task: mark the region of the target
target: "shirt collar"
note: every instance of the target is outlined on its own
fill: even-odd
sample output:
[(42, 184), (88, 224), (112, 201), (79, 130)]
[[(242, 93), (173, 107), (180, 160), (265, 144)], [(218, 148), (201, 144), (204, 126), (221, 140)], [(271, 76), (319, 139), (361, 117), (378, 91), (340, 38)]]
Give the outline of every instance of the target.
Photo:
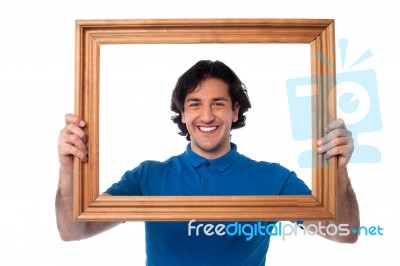
[(211, 160), (205, 158), (199, 155), (192, 151), (190, 147), (190, 143), (189, 143), (186, 148), (186, 152), (185, 153), (186, 157), (191, 164), (195, 167), (199, 167), (201, 164), (205, 163), (209, 163), (215, 167), (218, 171), (222, 172), (229, 167), (238, 156), (239, 154), (237, 151), (237, 147), (235, 143), (230, 143), (231, 145), (231, 149), (229, 152), (222, 156), (215, 159), (211, 159)]

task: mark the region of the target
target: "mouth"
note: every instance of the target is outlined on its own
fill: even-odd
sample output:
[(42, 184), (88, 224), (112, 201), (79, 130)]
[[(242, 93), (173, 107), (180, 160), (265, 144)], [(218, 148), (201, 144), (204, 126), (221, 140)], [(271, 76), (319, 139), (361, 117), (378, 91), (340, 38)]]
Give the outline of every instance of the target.
[(203, 126), (199, 126), (198, 129), (203, 132), (210, 132), (214, 131), (219, 127), (215, 126), (209, 127)]

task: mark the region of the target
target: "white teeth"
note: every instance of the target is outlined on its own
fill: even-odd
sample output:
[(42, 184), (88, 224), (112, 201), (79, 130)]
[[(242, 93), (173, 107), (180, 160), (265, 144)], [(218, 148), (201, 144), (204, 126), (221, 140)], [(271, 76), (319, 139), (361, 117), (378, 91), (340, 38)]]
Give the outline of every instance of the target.
[(218, 127), (199, 127), (201, 131), (203, 131), (208, 132), (216, 129)]

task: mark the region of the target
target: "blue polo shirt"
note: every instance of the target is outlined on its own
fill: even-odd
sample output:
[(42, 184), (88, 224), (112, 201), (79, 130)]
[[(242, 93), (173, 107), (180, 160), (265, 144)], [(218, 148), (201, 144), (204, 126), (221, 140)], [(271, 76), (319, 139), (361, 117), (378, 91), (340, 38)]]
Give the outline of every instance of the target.
[[(272, 163), (255, 161), (239, 153), (235, 144), (231, 143), (231, 150), (223, 156), (216, 159), (208, 160), (191, 151), (189, 143), (184, 153), (173, 157), (163, 162), (151, 161), (144, 161), (136, 168), (125, 173), (119, 182), (112, 185), (106, 192), (112, 195), (129, 196), (135, 195), (156, 196), (182, 196), (186, 195), (195, 196), (218, 195), (308, 195), (312, 192), (295, 173), (276, 163)], [(190, 225), (195, 227), (201, 224), (212, 224), (208, 227), (217, 226), (221, 229), (225, 226), (226, 233), (207, 235), (201, 229), (197, 235), (196, 230), (192, 230), (189, 236), (188, 222), (145, 222), (146, 242), (147, 265), (265, 265), (265, 260), (270, 238), (269, 234), (263, 235), (258, 234), (251, 237), (239, 233), (233, 234), (235, 229), (246, 224), (244, 233), (257, 223), (253, 222), (228, 223), (214, 222), (194, 222)], [(262, 222), (257, 226), (262, 226), (267, 228), (276, 222)]]

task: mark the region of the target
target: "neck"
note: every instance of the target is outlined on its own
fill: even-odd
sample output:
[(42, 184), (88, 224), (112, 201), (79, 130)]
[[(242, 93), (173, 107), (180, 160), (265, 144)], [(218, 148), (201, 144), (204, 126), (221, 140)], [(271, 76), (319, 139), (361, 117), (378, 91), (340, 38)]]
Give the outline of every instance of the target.
[(228, 153), (231, 149), (231, 146), (229, 142), (228, 144), (221, 147), (215, 147), (215, 148), (210, 150), (204, 149), (191, 142), (191, 150), (195, 153), (209, 160), (215, 159), (223, 156)]

